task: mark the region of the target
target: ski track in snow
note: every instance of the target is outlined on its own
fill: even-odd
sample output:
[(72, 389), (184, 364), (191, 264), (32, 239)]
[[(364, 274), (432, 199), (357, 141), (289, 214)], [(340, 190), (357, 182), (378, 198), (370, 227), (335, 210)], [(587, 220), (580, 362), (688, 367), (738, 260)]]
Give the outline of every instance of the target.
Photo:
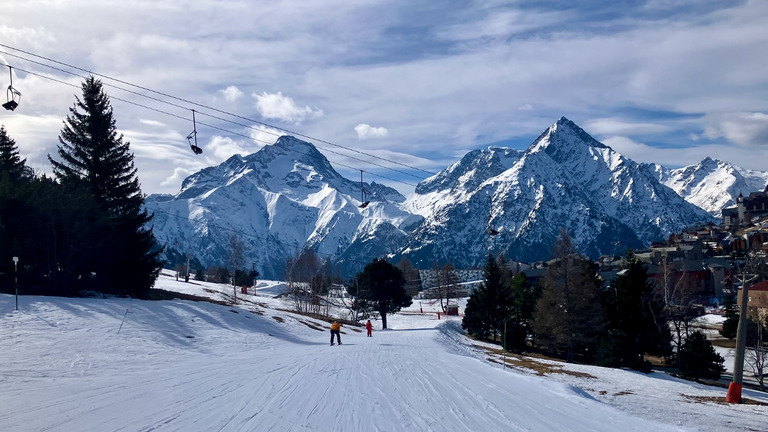
[[(517, 431), (639, 431), (708, 430), (706, 420), (696, 427), (661, 424), (658, 415), (635, 408), (634, 415), (594, 398), (577, 383), (563, 383), (495, 366), (461, 334), (458, 320), (438, 320), (433, 316), (390, 316), (390, 329), (374, 331), (374, 338), (346, 326), (342, 331), (343, 346), (328, 346), (329, 332), (310, 329), (303, 321), (326, 329), (326, 323), (270, 309), (260, 309), (262, 316), (240, 308), (185, 301), (146, 302), (126, 299), (77, 299), (22, 297), (20, 311), (14, 311), (14, 296), (0, 295), (0, 430), (7, 431)], [(127, 307), (128, 311), (120, 333), (116, 334)], [(662, 410), (664, 400), (654, 406)]]

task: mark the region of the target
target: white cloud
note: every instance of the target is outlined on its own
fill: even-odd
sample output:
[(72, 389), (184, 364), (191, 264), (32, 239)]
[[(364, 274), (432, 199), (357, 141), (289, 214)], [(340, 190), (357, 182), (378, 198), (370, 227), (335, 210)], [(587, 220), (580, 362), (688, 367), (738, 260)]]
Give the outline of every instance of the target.
[(318, 118), (323, 116), (323, 111), (316, 108), (314, 109), (307, 106), (301, 108), (296, 105), (292, 98), (283, 95), (282, 92), (272, 93), (263, 92), (261, 95), (255, 94), (251, 95), (256, 99), (256, 107), (261, 115), (265, 118), (270, 119), (276, 119), (295, 124), (300, 124), (306, 119), (311, 119)]
[(212, 136), (205, 148), (214, 157), (222, 161), (223, 161), (236, 154), (245, 155), (252, 153), (247, 149), (248, 145), (242, 142), (234, 140), (228, 137)]
[[(598, 21), (590, 7), (576, 5), (568, 10), (500, 1), (464, 2), (426, 14), (418, 1), (396, 6), (380, 2), (310, 1), (297, 8), (293, 2), (233, 3), (224, 8), (213, 0), (194, 1), (194, 15), (207, 17), (206, 26), (193, 26), (176, 18), (191, 10), (187, 2), (105, 2), (102, 8), (89, 7), (88, 2), (53, 2), (29, 0), (22, 2), (0, 2), (0, 38), (19, 48), (191, 101), (208, 104), (243, 117), (269, 121), (308, 136), (344, 145), (359, 138), (356, 146), (369, 154), (383, 147), (400, 154), (429, 159), (437, 170), (466, 151), (497, 141), (532, 139), (564, 114), (606, 143), (622, 143), (639, 159), (670, 165), (704, 153), (748, 167), (766, 169), (754, 154), (749, 165), (746, 149), (756, 153), (766, 133), (761, 113), (768, 113), (767, 83), (764, 72), (768, 67), (768, 2), (757, 0), (738, 2), (710, 2), (659, 0), (607, 9)], [(161, 184), (177, 166), (192, 170), (220, 162), (212, 148), (195, 157), (183, 139), (191, 130), (190, 113), (107, 86), (107, 94), (173, 113), (169, 116), (113, 99), (118, 128), (131, 132), (132, 149), (136, 150), (142, 185), (148, 193), (173, 190)], [(5, 54), (15, 69), (14, 84), (23, 94), (21, 107), (3, 119), (30, 164), (49, 167), (46, 154), (54, 154), (61, 123), (79, 92), (82, 79)], [(275, 140), (267, 127), (248, 132), (243, 126), (256, 123), (240, 119), (238, 125), (204, 117), (202, 108), (198, 121), (210, 124), (217, 135), (228, 136), (227, 130), (250, 134), (252, 141), (231, 133), (230, 142), (213, 141), (222, 158)], [(388, 127), (388, 135), (370, 139), (377, 128), (354, 130), (372, 120)], [(212, 130), (198, 123), (199, 139), (207, 144)], [(669, 149), (648, 146), (630, 139), (669, 144)], [(254, 27), (252, 17), (257, 8), (260, 16), (270, 16)], [(181, 136), (167, 138), (157, 122)], [(56, 80), (23, 73), (16, 69), (26, 69)], [(45, 128), (37, 127), (29, 118), (38, 118)], [(273, 93), (249, 90), (274, 89)], [(52, 7), (55, 13), (39, 13)]]
[(711, 139), (724, 138), (735, 144), (742, 146), (764, 146), (768, 147), (768, 114), (756, 112), (737, 112), (733, 113), (709, 115), (704, 119), (706, 125), (704, 135)]
[(596, 119), (585, 122), (583, 126), (590, 134), (609, 135), (653, 134), (664, 133), (670, 131), (668, 126), (655, 123), (633, 122), (613, 117)]
[(164, 179), (160, 184), (163, 187), (171, 187), (178, 186), (183, 180), (185, 178), (193, 173), (194, 171), (184, 168), (176, 167), (171, 175)]
[(234, 86), (228, 86), (227, 88), (221, 91), (228, 102), (233, 102), (241, 98), (244, 94), (238, 87)]
[(359, 140), (364, 140), (373, 138), (377, 138), (386, 137), (388, 134), (388, 130), (383, 127), (374, 127), (367, 124), (358, 124), (354, 129), (356, 132)]
[(139, 122), (142, 124), (155, 127), (164, 127), (167, 125), (159, 121), (147, 119), (139, 118)]

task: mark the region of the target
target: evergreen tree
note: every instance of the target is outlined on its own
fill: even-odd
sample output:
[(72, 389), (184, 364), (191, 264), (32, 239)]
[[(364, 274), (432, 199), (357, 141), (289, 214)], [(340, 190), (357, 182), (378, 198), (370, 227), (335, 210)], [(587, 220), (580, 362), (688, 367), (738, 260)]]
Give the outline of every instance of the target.
[(412, 298), (406, 293), (405, 288), (406, 281), (401, 270), (383, 259), (377, 258), (365, 266), (362, 272), (357, 274), (357, 283), (347, 288), (349, 293), (369, 305), (380, 314), (382, 321), (382, 328), (387, 329), (387, 314), (395, 313), (403, 307), (409, 306), (412, 302)]
[(507, 325), (506, 343), (508, 348), (517, 349), (525, 348), (528, 336), (532, 335), (532, 327), (533, 315), (536, 303), (540, 295), (539, 285), (531, 285), (524, 272), (519, 272), (511, 276), (510, 287), (513, 300), (511, 315)]
[(738, 325), (740, 317), (735, 305), (734, 295), (726, 294), (724, 300), (725, 315), (726, 320), (722, 323), (722, 327), (719, 332), (724, 337), (732, 340), (736, 337)]
[(723, 364), (725, 360), (715, 350), (711, 343), (702, 332), (697, 330), (689, 335), (683, 344), (678, 356), (678, 366), (685, 377), (693, 379), (697, 381), (702, 378), (706, 378), (715, 380), (719, 379), (721, 374), (724, 370)]
[(554, 254), (556, 261), (549, 266), (546, 273), (540, 282), (542, 291), (541, 296), (537, 302), (534, 314), (533, 329), (537, 344), (558, 354), (565, 350), (567, 361), (573, 361), (578, 354), (589, 360), (594, 356), (600, 338), (604, 333), (604, 316), (599, 300), (599, 291), (601, 284), (592, 262), (578, 254), (568, 234), (563, 230), (555, 248)]
[[(111, 105), (100, 80), (89, 76), (82, 85), (83, 99), (76, 97), (76, 101), (65, 121), (59, 137), (58, 154), (60, 161), (49, 158), (56, 176), (63, 183), (82, 183), (87, 187), (98, 206), (106, 215), (108, 222), (102, 235), (107, 241), (103, 248), (93, 248), (93, 252), (108, 258), (101, 261), (99, 268), (91, 270), (96, 272), (102, 290), (141, 295), (153, 285), (161, 267), (158, 257), (161, 251), (155, 240), (149, 224), (153, 218), (142, 208), (144, 202), (130, 146), (117, 131)], [(87, 250), (90, 245), (83, 245)]]
[(624, 268), (612, 282), (608, 290), (603, 292), (602, 301), (606, 313), (609, 335), (603, 342), (608, 345), (602, 345), (600, 363), (612, 366), (628, 366), (637, 370), (648, 371), (651, 367), (645, 362), (644, 353), (667, 355), (671, 352), (671, 336), (664, 312), (664, 304), (661, 297), (655, 295), (654, 286), (648, 281), (646, 265), (636, 258), (630, 250), (625, 260)]
[(15, 182), (21, 179), (31, 179), (32, 175), (31, 170), (25, 165), (26, 159), (20, 159), (19, 152), (16, 143), (8, 134), (4, 125), (0, 125), (0, 179), (7, 175), (11, 182)]
[(462, 327), (472, 334), (481, 338), (490, 336), (495, 340), (504, 329), (504, 322), (510, 317), (514, 301), (509, 284), (504, 282), (502, 269), (494, 258), (489, 254), (483, 272), (484, 281), (471, 294), (465, 309), (465, 315), (462, 321)]

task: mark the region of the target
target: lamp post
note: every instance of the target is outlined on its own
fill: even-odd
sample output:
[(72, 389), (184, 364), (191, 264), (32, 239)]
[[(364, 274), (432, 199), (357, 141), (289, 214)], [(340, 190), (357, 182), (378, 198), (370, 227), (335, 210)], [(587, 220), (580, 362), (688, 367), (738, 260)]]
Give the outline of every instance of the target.
[(19, 259), (18, 257), (14, 256), (12, 259), (14, 263), (14, 276), (15, 294), (16, 306), (16, 310), (18, 310), (18, 285), (17, 266)]

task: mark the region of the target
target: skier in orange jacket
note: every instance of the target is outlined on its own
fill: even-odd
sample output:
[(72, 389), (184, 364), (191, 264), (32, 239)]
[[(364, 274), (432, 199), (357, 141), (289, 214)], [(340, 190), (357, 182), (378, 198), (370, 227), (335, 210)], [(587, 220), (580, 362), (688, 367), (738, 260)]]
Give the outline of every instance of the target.
[(340, 335), (341, 324), (336, 321), (332, 321), (330, 333), (331, 331), (331, 337), (330, 346), (334, 345), (334, 335), (335, 335), (338, 341), (339, 346), (340, 345), (342, 344), (341, 340)]
[(370, 320), (368, 320), (365, 326), (365, 327), (367, 331), (367, 335), (368, 337), (372, 337), (372, 328), (373, 328), (372, 324)]

